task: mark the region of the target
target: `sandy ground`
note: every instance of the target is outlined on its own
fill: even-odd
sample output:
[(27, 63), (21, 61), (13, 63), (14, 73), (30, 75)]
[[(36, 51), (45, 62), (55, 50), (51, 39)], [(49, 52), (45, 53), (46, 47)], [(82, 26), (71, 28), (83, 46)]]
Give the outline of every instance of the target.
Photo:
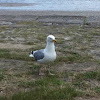
[(32, 46), (20, 44), (16, 44), (12, 45), (11, 43), (0, 43), (0, 49), (19, 49), (20, 48), (22, 50), (28, 49), (33, 47)]
[(49, 23), (47, 22), (52, 23), (52, 22), (55, 23), (53, 22), (58, 23), (73, 24), (81, 24), (85, 23), (91, 25), (100, 25), (100, 12), (96, 11), (95, 12), (93, 11), (88, 11), (78, 12), (70, 11), (72, 12), (68, 11), (15, 11), (11, 10), (13, 11), (5, 10), (0, 10), (0, 21), (23, 21), (21, 20), (25, 21), (36, 20), (40, 22), (45, 22)]

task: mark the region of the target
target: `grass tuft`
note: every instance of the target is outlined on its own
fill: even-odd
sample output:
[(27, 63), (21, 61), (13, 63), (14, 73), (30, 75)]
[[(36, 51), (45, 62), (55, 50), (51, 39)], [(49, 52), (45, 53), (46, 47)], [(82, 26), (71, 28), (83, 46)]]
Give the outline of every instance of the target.
[[(83, 56), (77, 53), (73, 52), (69, 52), (65, 51), (65, 56), (58, 57), (56, 61), (54, 62), (61, 62), (72, 63), (76, 62), (81, 63), (82, 62), (86, 62), (92, 59), (92, 57), (90, 56), (84, 56), (86, 55)], [(68, 55), (67, 56), (67, 54), (68, 54)]]
[(4, 75), (2, 70), (0, 70), (0, 82), (4, 77)]
[[(60, 80), (55, 77), (48, 76), (50, 77), (46, 77), (42, 79), (32, 82), (24, 83), (24, 86), (27, 87), (33, 87), (35, 88), (31, 91), (22, 93), (15, 94), (12, 96), (12, 100), (54, 100), (58, 99), (56, 100), (62, 100), (60, 99), (65, 100), (74, 100), (72, 99), (78, 95), (76, 90), (69, 85)], [(23, 86), (22, 84), (21, 86)]]
[(100, 93), (100, 87), (98, 86), (93, 89), (96, 93)]
[(28, 53), (20, 51), (21, 52), (12, 51), (11, 53), (11, 50), (5, 49), (0, 49), (0, 58), (12, 59), (19, 60), (30, 60), (29, 55), (28, 57)]
[(94, 71), (89, 71), (91, 72), (80, 73), (75, 76), (75, 79), (81, 81), (82, 80), (95, 79), (96, 78), (98, 73)]
[(55, 90), (49, 90), (44, 88), (40, 88), (36, 89), (33, 91), (23, 93), (19, 93), (12, 96), (12, 100), (55, 100), (55, 99), (59, 100), (63, 99), (68, 100), (72, 100), (74, 99), (72, 98), (77, 96), (77, 94), (74, 89), (68, 86), (66, 86), (66, 88)]
[(0, 100), (7, 100), (7, 98), (5, 97), (0, 96)]

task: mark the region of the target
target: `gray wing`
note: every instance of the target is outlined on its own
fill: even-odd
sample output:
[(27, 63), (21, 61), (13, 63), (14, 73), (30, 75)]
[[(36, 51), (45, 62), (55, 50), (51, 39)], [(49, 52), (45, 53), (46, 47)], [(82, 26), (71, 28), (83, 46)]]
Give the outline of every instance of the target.
[(36, 61), (37, 61), (44, 58), (44, 52), (43, 54), (44, 49), (40, 49), (42, 50), (39, 50), (34, 53), (34, 57)]

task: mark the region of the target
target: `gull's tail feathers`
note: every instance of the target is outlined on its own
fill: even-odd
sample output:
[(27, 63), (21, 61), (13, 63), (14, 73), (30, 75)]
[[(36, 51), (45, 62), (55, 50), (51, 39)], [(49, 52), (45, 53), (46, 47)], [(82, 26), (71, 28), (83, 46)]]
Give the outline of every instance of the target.
[(32, 52), (29, 54), (29, 57), (34, 57), (34, 51), (30, 51)]

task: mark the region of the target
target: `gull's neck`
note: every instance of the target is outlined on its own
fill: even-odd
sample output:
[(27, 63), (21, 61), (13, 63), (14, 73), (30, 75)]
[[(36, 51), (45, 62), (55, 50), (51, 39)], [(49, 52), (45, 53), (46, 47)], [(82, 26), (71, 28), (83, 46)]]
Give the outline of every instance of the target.
[(47, 52), (54, 52), (55, 51), (55, 47), (54, 42), (47, 42), (45, 50)]

